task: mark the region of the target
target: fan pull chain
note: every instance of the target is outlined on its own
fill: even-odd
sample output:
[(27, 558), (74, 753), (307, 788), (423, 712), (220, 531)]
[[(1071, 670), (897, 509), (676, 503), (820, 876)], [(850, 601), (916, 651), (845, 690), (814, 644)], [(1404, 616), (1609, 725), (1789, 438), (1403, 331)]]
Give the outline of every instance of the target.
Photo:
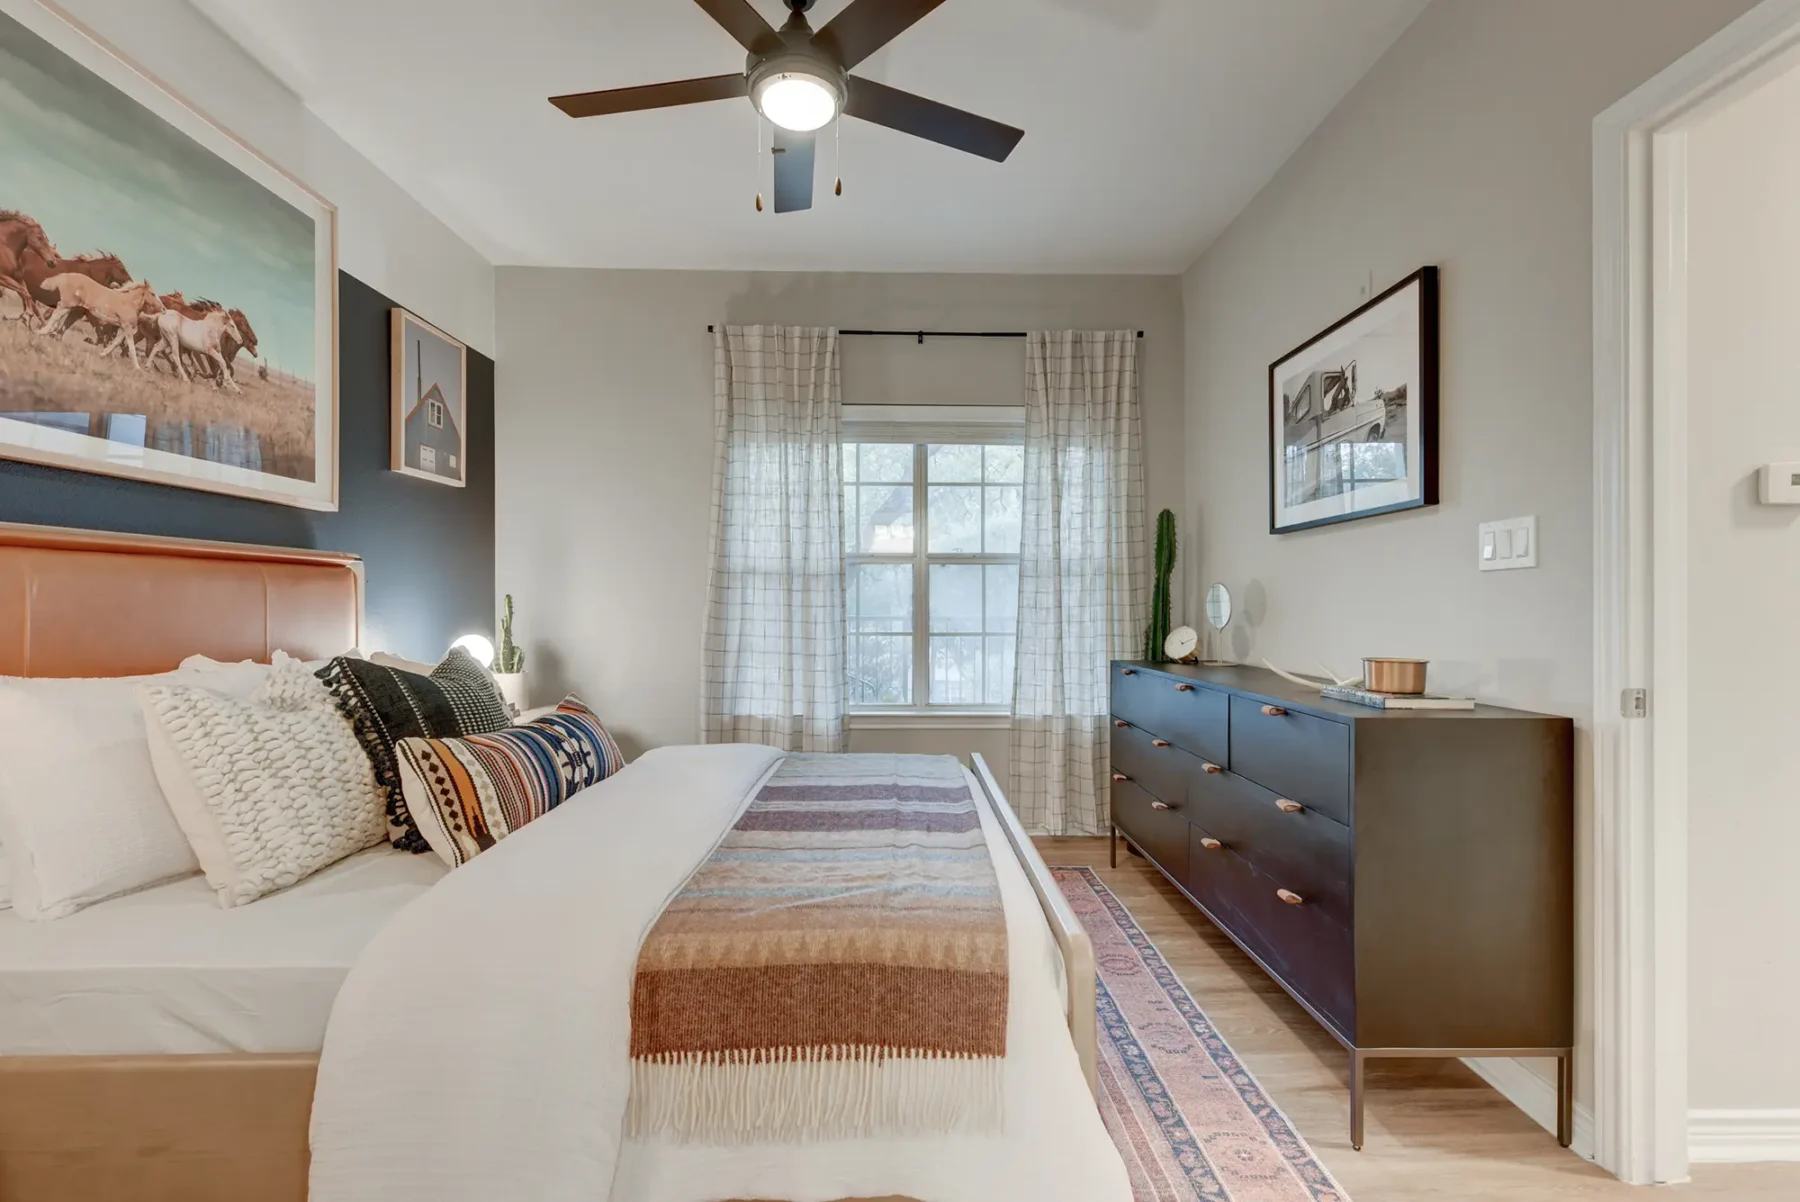
[(756, 116), (756, 141), (755, 176), (756, 180), (755, 211), (761, 213), (765, 209), (761, 187), (761, 173), (763, 154), (762, 145), (763, 119), (760, 113)]
[(834, 135), (834, 165), (836, 178), (834, 194), (841, 197), (843, 193), (843, 186), (841, 164), (841, 136), (842, 120), (841, 116), (833, 123)]

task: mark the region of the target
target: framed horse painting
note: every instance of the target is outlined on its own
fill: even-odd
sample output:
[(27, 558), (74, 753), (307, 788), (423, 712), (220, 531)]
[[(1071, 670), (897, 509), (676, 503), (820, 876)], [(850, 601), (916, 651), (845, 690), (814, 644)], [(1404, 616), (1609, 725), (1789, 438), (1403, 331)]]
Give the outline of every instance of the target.
[(0, 457), (324, 510), (337, 509), (336, 210), (327, 200), (155, 80), (47, 0), (0, 0)]

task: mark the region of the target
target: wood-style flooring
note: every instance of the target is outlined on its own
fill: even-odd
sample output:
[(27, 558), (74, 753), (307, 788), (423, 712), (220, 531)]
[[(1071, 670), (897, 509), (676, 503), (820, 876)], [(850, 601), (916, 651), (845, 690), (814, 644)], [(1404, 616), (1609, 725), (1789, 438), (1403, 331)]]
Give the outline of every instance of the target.
[[(1038, 846), (1050, 865), (1089, 865), (1127, 907), (1226, 1039), (1356, 1202), (1407, 1202), (1453, 1198), (1465, 1202), (1568, 1202), (1649, 1197), (1556, 1144), (1555, 1139), (1458, 1061), (1374, 1061), (1369, 1065), (1365, 1148), (1357, 1153), (1348, 1144), (1348, 1060), (1341, 1047), (1156, 871), (1120, 848), (1120, 868), (1109, 870), (1106, 839), (1039, 839)], [(1695, 1166), (1692, 1183), (1655, 1192), (1656, 1199), (1787, 1202), (1800, 1198), (1800, 1165)]]

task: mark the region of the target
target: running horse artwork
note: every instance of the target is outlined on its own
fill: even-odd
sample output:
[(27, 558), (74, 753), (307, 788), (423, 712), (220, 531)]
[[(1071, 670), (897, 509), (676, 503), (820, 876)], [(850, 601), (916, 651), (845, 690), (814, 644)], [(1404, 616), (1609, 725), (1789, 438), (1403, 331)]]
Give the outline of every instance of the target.
[(13, 210), (0, 210), (0, 288), (16, 293), (22, 301), (22, 317), (33, 312), (33, 299), (25, 280), (27, 255), (32, 256), (41, 267), (56, 270), (59, 260), (42, 226), (30, 217)]
[(28, 312), (31, 317), (38, 317), (37, 306), (56, 307), (58, 298), (43, 286), (54, 276), (71, 273), (83, 275), (108, 288), (116, 288), (130, 283), (132, 278), (119, 256), (106, 252), (47, 260), (33, 249), (24, 254), (19, 279), (27, 286), (29, 307)]
[(38, 0), (0, 0), (0, 457), (324, 510), (336, 509), (338, 461), (335, 211), (321, 196), (168, 92), (134, 65)]

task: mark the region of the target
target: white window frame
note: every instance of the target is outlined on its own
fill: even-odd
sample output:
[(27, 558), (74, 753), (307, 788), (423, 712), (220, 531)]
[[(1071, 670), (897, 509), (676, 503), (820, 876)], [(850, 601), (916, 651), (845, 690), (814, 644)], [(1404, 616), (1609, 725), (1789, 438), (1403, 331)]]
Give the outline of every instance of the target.
[[(930, 554), (927, 453), (929, 445), (1023, 445), (1024, 438), (1023, 408), (997, 406), (846, 406), (841, 444), (895, 443), (913, 446), (914, 549), (910, 554), (865, 554), (846, 548), (846, 572), (861, 564), (908, 564), (913, 568), (913, 654), (912, 705), (850, 705), (847, 710), (853, 724), (864, 728), (903, 728), (951, 719), (977, 725), (1010, 726), (1012, 705), (931, 704), (930, 699), (930, 567), (935, 564), (1019, 564), (1020, 554)], [(847, 544), (853, 532), (846, 529)]]
[(445, 403), (429, 398), (426, 402), (427, 408), (427, 421), (429, 426), (436, 429), (443, 429), (445, 422)]

